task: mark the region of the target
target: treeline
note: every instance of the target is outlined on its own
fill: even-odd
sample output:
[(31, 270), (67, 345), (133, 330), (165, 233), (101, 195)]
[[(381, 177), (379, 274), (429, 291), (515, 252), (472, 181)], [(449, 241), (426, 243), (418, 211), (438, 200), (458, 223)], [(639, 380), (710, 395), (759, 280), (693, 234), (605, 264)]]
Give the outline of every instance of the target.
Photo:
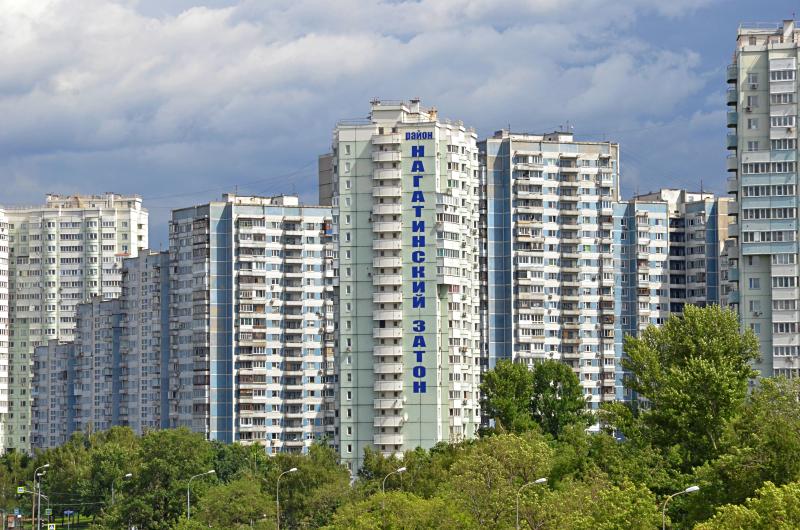
[[(185, 430), (154, 431), (139, 438), (126, 428), (73, 437), (67, 445), (29, 457), (13, 453), (0, 457), (0, 507), (9, 510), (18, 505), (30, 511), (30, 495), (16, 496), (18, 485), (31, 489), (34, 468), (50, 463), (41, 483), (57, 514), (67, 508), (80, 511), (98, 529), (263, 529), (276, 528), (276, 486), (280, 475), (280, 528), (379, 529), (515, 529), (518, 512), (521, 529), (660, 529), (663, 503), (671, 495), (699, 485), (699, 490), (676, 496), (668, 503), (666, 523), (669, 528), (724, 529), (800, 528), (800, 383), (781, 378), (756, 380), (750, 363), (758, 356), (758, 342), (750, 332), (740, 334), (735, 314), (718, 308), (687, 307), (683, 317), (673, 317), (661, 328), (650, 328), (639, 337), (625, 340), (627, 387), (646, 406), (606, 405), (595, 415), (585, 415), (579, 382), (572, 371), (555, 361), (542, 363), (530, 371), (519, 365), (501, 363), (483, 379), (484, 409), (495, 421), (477, 440), (407, 452), (401, 460), (366, 452), (364, 466), (353, 481), (330, 448), (316, 444), (307, 455), (265, 455), (261, 447), (213, 443)], [(191, 482), (191, 520), (187, 520), (186, 494), (189, 477), (216, 470)]]

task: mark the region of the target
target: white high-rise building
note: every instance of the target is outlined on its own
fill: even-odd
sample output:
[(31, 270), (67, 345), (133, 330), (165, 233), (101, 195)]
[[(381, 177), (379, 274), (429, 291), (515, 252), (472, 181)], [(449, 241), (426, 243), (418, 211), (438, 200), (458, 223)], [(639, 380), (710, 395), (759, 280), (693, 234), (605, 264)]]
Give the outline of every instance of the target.
[(294, 196), (264, 197), (225, 195), (221, 201), (175, 210), (170, 224), (171, 292), (171, 359), (169, 387), (169, 426), (185, 426), (219, 441), (264, 444), (270, 452), (305, 452), (315, 440), (327, 439), (336, 445), (333, 282), (333, 251), (330, 207), (300, 205)]
[(488, 361), (490, 368), (503, 358), (531, 366), (545, 359), (558, 359), (572, 368), (581, 382), (588, 408), (597, 408), (601, 402), (621, 398), (620, 348), (615, 333), (617, 311), (615, 281), (620, 271), (613, 252), (613, 219), (615, 203), (619, 200), (619, 146), (612, 142), (579, 141), (569, 132), (534, 134), (500, 131), (480, 143), (486, 190), (486, 250)]
[(5, 208), (9, 239), (9, 311), (11, 324), (9, 334), (9, 380), (7, 413), (0, 410), (0, 428), (5, 434), (4, 449), (13, 448), (26, 451), (30, 449), (31, 405), (31, 371), (34, 347), (46, 345), (50, 340), (71, 341), (74, 337), (76, 305), (93, 297), (115, 298), (120, 295), (121, 267), (123, 257), (134, 256), (147, 245), (148, 215), (138, 196), (125, 196), (109, 193), (104, 195), (80, 196), (48, 195), (43, 206)]
[(734, 196), (731, 211), (737, 221), (729, 230), (734, 241), (726, 249), (726, 263), (729, 285), (725, 289), (728, 303), (738, 309), (742, 326), (752, 330), (759, 338), (762, 359), (755, 365), (764, 376), (781, 375), (796, 377), (800, 374), (800, 283), (798, 279), (798, 142), (798, 55), (800, 51), (800, 32), (792, 19), (779, 24), (740, 25), (732, 64), (727, 67), (727, 80), (730, 85), (727, 95), (729, 136), (726, 147), (733, 152), (728, 158), (728, 189)]
[(480, 200), (478, 154), (475, 133), (461, 123), (438, 119), (436, 109), (422, 107), (418, 99), (407, 102), (374, 100), (367, 120), (340, 121), (333, 132), (332, 153), (320, 158), (320, 202), (333, 204), (338, 253), (338, 311), (340, 456), (353, 471), (359, 467), (366, 446), (387, 454), (397, 454), (420, 447), (429, 448), (441, 441), (456, 441), (473, 436), (480, 423), (479, 397), (481, 338), (480, 310), (479, 217)]
[(0, 209), (0, 453), (5, 446), (5, 427), (3, 419), (8, 413), (9, 391), (9, 327), (9, 229), (4, 210)]

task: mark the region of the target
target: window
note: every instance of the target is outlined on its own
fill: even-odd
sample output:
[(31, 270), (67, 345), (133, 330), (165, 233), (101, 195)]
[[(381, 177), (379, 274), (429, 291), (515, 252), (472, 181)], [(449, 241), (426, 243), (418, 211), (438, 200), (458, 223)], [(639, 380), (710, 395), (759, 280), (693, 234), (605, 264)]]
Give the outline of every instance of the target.
[(778, 81), (795, 80), (795, 70), (776, 70), (770, 72), (770, 81)]
[(759, 141), (757, 140), (752, 140), (747, 142), (747, 151), (758, 151), (759, 147)]
[(770, 123), (772, 127), (793, 127), (795, 124), (795, 115), (787, 115), (785, 116), (771, 116)]
[(758, 95), (749, 95), (746, 99), (746, 106), (750, 108), (757, 108), (759, 105)]
[(790, 104), (795, 102), (794, 93), (783, 93), (771, 94), (770, 99), (771, 104)]
[[(758, 86), (758, 74), (756, 73), (748, 73), (747, 78), (747, 83), (749, 84), (751, 88), (757, 88)], [(752, 40), (755, 37), (751, 37)]]
[(758, 119), (756, 118), (749, 118), (747, 121), (747, 129), (752, 130), (757, 130), (758, 128)]
[(759, 290), (760, 288), (760, 279), (758, 278), (750, 278), (749, 281), (749, 288), (752, 290)]

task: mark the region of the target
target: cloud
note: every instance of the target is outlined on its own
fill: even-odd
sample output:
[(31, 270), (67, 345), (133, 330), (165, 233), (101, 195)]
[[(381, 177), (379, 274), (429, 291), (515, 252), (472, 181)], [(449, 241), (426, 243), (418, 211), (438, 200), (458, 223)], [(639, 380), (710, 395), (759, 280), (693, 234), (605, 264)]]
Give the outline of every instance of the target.
[[(401, 99), (420, 95), (426, 104), (438, 106), (444, 116), (462, 120), (485, 135), (511, 122), (515, 129), (542, 130), (570, 120), (585, 131), (633, 128), (672, 118), (679, 107), (704, 88), (709, 78), (692, 50), (658, 48), (637, 30), (637, 22), (645, 16), (682, 17), (708, 5), (709, 1), (677, 0), (667, 3), (655, 0), (511, 0), (502, 4), (476, 0), (423, 0), (412, 2), (347, 0), (205, 1), (136, 1), (0, 0), (0, 180), (12, 184), (2, 202), (37, 201), (35, 190), (72, 192), (137, 191), (147, 198), (194, 189), (212, 189), (264, 178), (263, 184), (242, 191), (274, 193), (301, 189), (306, 200), (314, 200), (313, 168), (289, 180), (277, 178), (314, 161), (318, 153), (328, 150), (331, 129), (338, 119), (365, 116), (371, 96)], [(151, 201), (157, 223), (164, 224), (171, 203)], [(219, 193), (185, 194), (185, 204), (211, 199)]]

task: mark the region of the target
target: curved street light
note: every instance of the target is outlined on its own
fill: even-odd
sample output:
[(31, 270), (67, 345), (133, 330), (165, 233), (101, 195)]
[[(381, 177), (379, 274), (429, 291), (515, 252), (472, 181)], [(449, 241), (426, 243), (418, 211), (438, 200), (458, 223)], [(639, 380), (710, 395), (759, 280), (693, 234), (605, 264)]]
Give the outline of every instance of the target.
[(206, 472), (195, 475), (190, 478), (187, 485), (187, 520), (191, 519), (190, 518), (190, 489), (191, 481), (196, 478), (207, 475), (216, 473), (213, 469)]
[(394, 474), (400, 474), (406, 472), (407, 468), (404, 466), (405, 467), (401, 467), (396, 470), (391, 472), (384, 477), (382, 484), (382, 492), (385, 496), (385, 483), (386, 481), (389, 477), (390, 476)]
[(516, 529), (518, 530), (520, 529), (519, 518), (519, 505), (520, 495), (523, 489), (529, 486), (543, 484), (547, 483), (548, 478), (540, 478), (536, 480), (525, 484), (524, 484), (518, 489), (516, 499)]
[(665, 515), (667, 504), (672, 498), (683, 494), (695, 492), (699, 490), (699, 486), (693, 485), (681, 491), (668, 496), (665, 500), (663, 505), (662, 512), (662, 530), (666, 530), (665, 521)]
[(276, 484), (276, 529), (280, 530), (280, 514), (279, 491), (280, 480), (285, 474), (297, 472), (299, 470), (295, 467), (281, 473), (278, 478)]
[[(111, 504), (114, 505), (115, 501), (115, 482), (120, 479), (116, 478), (112, 480), (111, 489), (112, 498), (111, 500)], [(123, 480), (128, 479), (129, 479), (133, 476), (132, 473), (126, 473), (122, 478)]]

